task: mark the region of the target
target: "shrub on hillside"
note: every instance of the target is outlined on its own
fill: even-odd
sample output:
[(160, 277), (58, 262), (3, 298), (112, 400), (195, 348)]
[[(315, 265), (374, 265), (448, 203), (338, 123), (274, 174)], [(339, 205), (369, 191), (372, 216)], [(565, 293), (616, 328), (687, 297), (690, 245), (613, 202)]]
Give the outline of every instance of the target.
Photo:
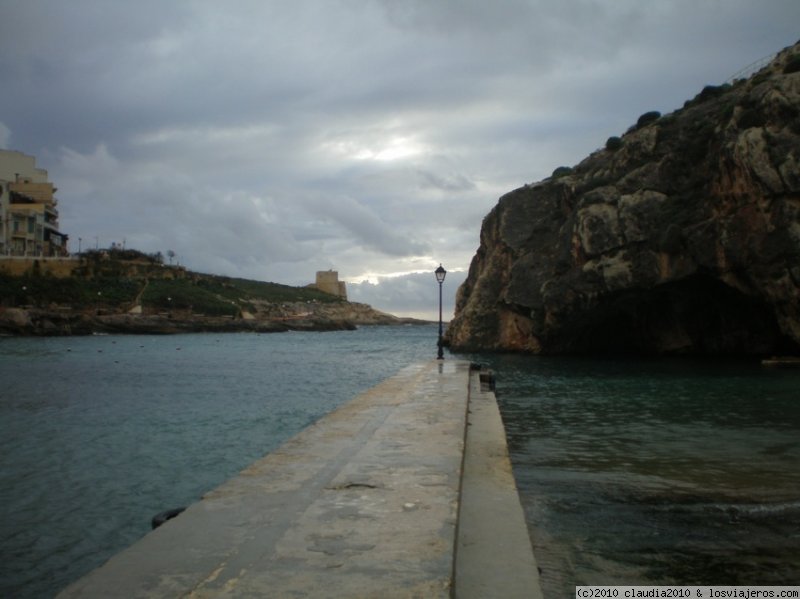
[(696, 96), (695, 100), (699, 103), (721, 96), (732, 87), (728, 84), (718, 86), (712, 85), (706, 85), (700, 93)]
[(564, 166), (560, 166), (553, 171), (552, 176), (554, 179), (570, 175), (574, 170), (570, 167)]
[(132, 303), (141, 287), (136, 281), (122, 278), (97, 278), (89, 280), (74, 278), (56, 278), (48, 276), (27, 275), (20, 277), (13, 277), (6, 275), (0, 275), (0, 304), (11, 306), (22, 305), (45, 306), (53, 304), (71, 306), (75, 308), (95, 306), (99, 304), (106, 306), (120, 306)]
[(194, 313), (212, 316), (236, 316), (239, 311), (238, 303), (202, 285), (195, 284), (187, 280), (152, 280), (142, 295), (142, 302), (145, 307), (151, 307), (163, 310), (190, 310)]
[(652, 123), (659, 119), (661, 117), (661, 113), (658, 111), (651, 111), (641, 115), (637, 121), (636, 128), (640, 128)]
[(606, 150), (614, 152), (618, 150), (622, 147), (623, 143), (622, 139), (617, 136), (612, 136), (607, 139), (605, 146)]
[(783, 69), (783, 74), (788, 74), (800, 71), (800, 54), (796, 54), (789, 59)]

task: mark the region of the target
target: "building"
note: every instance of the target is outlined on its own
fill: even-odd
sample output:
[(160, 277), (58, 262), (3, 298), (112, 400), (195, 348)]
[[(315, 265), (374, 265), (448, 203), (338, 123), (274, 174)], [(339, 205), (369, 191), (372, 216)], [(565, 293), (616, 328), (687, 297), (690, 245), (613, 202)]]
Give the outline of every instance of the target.
[(36, 167), (35, 158), (16, 151), (0, 150), (0, 256), (16, 256), (43, 257), (66, 256), (68, 252), (67, 243), (69, 237), (59, 231), (57, 201), (54, 195), (57, 190), (48, 179), (47, 171)]
[(316, 283), (312, 287), (329, 294), (337, 296), (347, 300), (347, 296), (346, 285), (344, 281), (338, 281), (338, 271), (328, 270), (330, 271), (318, 271), (316, 274)]

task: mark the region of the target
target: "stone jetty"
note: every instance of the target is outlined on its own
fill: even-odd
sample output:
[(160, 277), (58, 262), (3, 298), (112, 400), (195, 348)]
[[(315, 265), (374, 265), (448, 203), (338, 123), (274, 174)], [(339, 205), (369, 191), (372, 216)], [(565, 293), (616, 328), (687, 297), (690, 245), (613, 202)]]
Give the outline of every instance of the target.
[(507, 452), (505, 436), (492, 387), (475, 367), (466, 361), (437, 360), (411, 365), (324, 417), (89, 574), (66, 588), (58, 597), (301, 597), (541, 597), (538, 573)]

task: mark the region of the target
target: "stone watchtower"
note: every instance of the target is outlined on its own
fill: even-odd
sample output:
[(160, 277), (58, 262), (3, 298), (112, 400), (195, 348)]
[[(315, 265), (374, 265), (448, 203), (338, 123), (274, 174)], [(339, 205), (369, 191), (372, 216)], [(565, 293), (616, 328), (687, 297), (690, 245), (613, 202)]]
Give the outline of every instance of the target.
[(327, 271), (317, 271), (316, 276), (315, 288), (326, 293), (340, 297), (345, 300), (347, 300), (346, 283), (338, 280), (338, 271), (329, 270)]

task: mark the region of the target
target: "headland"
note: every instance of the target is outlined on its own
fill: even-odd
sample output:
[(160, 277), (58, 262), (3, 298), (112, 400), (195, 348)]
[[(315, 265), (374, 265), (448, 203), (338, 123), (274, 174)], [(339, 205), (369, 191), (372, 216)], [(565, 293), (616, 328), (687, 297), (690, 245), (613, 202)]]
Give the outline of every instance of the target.
[(425, 321), (401, 318), (376, 310), (365, 304), (347, 301), (346, 295), (328, 292), (315, 286), (299, 287), (191, 272), (180, 266), (164, 264), (160, 257), (147, 255), (136, 250), (88, 251), (73, 257), (31, 258), (0, 258), (0, 335), (81, 335), (99, 333), (167, 334), (193, 332), (279, 332), (293, 330), (348, 330), (363, 325), (388, 325), (421, 324)]

